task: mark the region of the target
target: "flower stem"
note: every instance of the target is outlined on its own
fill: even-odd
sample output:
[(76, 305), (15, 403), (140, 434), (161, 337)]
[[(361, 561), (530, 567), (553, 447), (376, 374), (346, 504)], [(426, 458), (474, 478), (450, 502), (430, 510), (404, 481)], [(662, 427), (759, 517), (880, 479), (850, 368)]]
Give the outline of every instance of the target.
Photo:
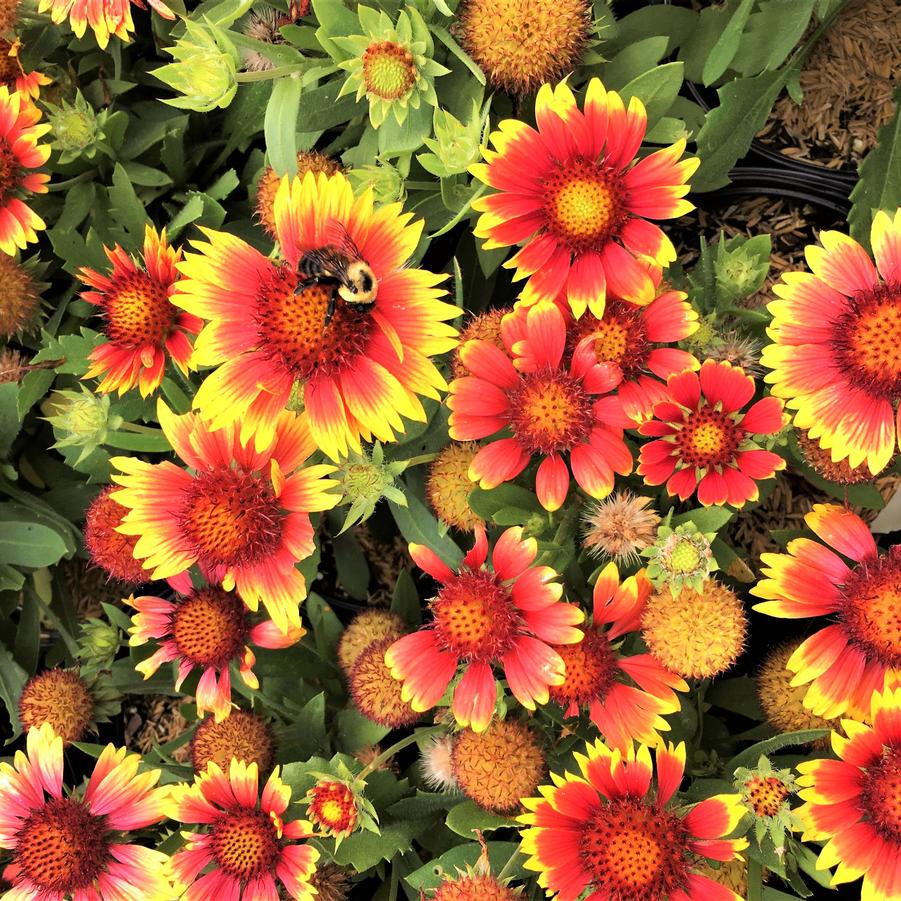
[(239, 83), (249, 83), (276, 79), (285, 76), (289, 76), (301, 72), (308, 67), (308, 63), (300, 64), (295, 63), (276, 67), (267, 70), (239, 72), (235, 74), (235, 80)]
[(512, 853), (499, 873), (497, 874), (496, 879), (498, 882), (502, 882), (504, 878), (508, 876), (512, 870), (517, 859), (521, 852), (518, 847)]
[(420, 465), (434, 461), (438, 455), (437, 453), (428, 453), (419, 455), (404, 461), (406, 465), (405, 468), (411, 468), (409, 467)]
[(395, 743), (370, 762), (358, 775), (358, 779), (364, 779), (398, 752), (422, 739), (446, 730), (445, 725), (438, 725), (418, 730)]

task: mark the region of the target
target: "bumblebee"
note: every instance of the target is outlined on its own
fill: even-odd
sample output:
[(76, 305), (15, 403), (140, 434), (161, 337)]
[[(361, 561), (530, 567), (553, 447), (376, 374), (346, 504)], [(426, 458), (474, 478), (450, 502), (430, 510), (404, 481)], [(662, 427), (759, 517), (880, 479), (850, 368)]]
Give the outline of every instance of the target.
[(359, 250), (343, 226), (337, 225), (331, 230), (330, 241), (326, 246), (308, 251), (300, 258), (298, 265), (298, 282), (294, 295), (299, 295), (308, 287), (315, 284), (330, 287), (331, 291), (324, 321), (324, 326), (328, 325), (334, 313), (338, 299), (363, 311), (371, 308), (377, 297), (378, 281), (371, 267), (362, 257)]

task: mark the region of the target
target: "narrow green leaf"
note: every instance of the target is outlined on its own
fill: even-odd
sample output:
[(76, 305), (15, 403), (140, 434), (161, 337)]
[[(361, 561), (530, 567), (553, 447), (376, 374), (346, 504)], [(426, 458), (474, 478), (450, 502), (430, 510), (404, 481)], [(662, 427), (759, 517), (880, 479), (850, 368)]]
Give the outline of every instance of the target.
[(653, 127), (670, 108), (678, 95), (683, 83), (684, 64), (680, 62), (671, 62), (647, 71), (628, 82), (620, 92), (625, 103), (633, 96), (637, 96), (645, 105), (649, 127)]
[(745, 25), (753, 9), (755, 0), (741, 0), (739, 6), (732, 14), (721, 35), (711, 50), (703, 67), (702, 78), (704, 84), (709, 85), (718, 79), (726, 70), (738, 51)]
[(424, 544), (432, 550), (446, 563), (452, 567), (458, 566), (463, 555), (462, 551), (447, 534), (442, 534), (437, 521), (421, 500), (411, 493), (407, 492), (408, 507), (403, 507), (389, 500), (388, 503), (398, 527), (406, 540), (413, 543)]
[(603, 81), (608, 88), (618, 90), (630, 81), (646, 72), (662, 58), (666, 52), (668, 41), (666, 36), (651, 36), (633, 42), (617, 53), (603, 69)]
[(14, 735), (18, 735), (21, 731), (21, 724), (17, 713), (19, 696), (28, 678), (28, 674), (15, 660), (9, 650), (4, 644), (0, 642), (0, 697), (6, 708)]
[(732, 774), (738, 767), (750, 767), (755, 765), (761, 755), (770, 755), (785, 747), (810, 743), (829, 735), (830, 729), (810, 729), (781, 734), (757, 743), (744, 750), (731, 759), (724, 767), (724, 772)]
[(0, 562), (21, 566), (37, 568), (56, 564), (67, 552), (66, 543), (58, 532), (46, 525), (24, 521), (21, 516), (11, 517), (6, 511), (9, 505), (4, 505), (4, 510), (0, 510)]
[(300, 78), (286, 77), (275, 82), (266, 110), (264, 120), (264, 134), (268, 157), (271, 165), (279, 175), (295, 175), (297, 170), (297, 161), (296, 126), (300, 102), (302, 86)]
[(491, 831), (501, 828), (515, 826), (515, 820), (488, 812), (479, 807), (471, 800), (467, 799), (454, 806), (447, 815), (446, 824), (451, 831), (463, 837), (475, 841), (477, 837), (476, 830), (483, 832)]

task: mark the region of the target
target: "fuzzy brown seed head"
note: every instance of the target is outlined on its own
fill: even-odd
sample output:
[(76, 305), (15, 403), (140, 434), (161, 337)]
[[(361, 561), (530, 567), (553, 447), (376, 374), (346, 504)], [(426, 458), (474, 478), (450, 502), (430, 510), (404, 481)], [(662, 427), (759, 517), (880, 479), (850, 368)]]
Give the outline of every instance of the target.
[(351, 886), (350, 876), (349, 872), (333, 863), (317, 864), (316, 870), (309, 879), (310, 885), (316, 890), (315, 901), (347, 901)]
[(134, 556), (133, 551), (138, 540), (138, 536), (126, 536), (117, 531), (127, 510), (111, 497), (114, 487), (109, 487), (100, 492), (88, 508), (86, 515), (84, 533), (85, 546), (93, 562), (115, 579), (131, 585), (139, 585), (148, 581), (149, 573)]
[(490, 310), (472, 317), (465, 325), (460, 334), (457, 347), (454, 351), (451, 358), (451, 371), (454, 379), (471, 375), (460, 359), (459, 350), (468, 340), (481, 340), (490, 342), (500, 349), (505, 349), (501, 336), (501, 323), (504, 317), (512, 311), (512, 307), (503, 307)]
[(361, 612), (352, 620), (342, 634), (337, 647), (337, 655), (339, 664), (346, 674), (350, 674), (359, 656), (374, 642), (387, 638), (396, 639), (406, 632), (406, 625), (399, 615), (388, 610), (374, 609)]
[(18, 704), (19, 717), (24, 729), (38, 728), (45, 722), (50, 724), (66, 744), (82, 739), (90, 726), (95, 703), (93, 696), (87, 684), (76, 672), (60, 669), (50, 669), (33, 677), (24, 685)]
[[(259, 222), (270, 237), (275, 238), (274, 203), (276, 194), (282, 178), (270, 165), (264, 171), (257, 186), (256, 213)], [(329, 176), (344, 170), (341, 164), (336, 160), (316, 151), (302, 151), (297, 154), (298, 177), (302, 178), (306, 172), (323, 173)]]
[(391, 729), (413, 724), (420, 716), (402, 697), (402, 683), (393, 678), (384, 658), (387, 650), (395, 641), (395, 637), (388, 637), (372, 643), (359, 655), (349, 675), (350, 694), (357, 709), (369, 719)]
[(39, 306), (39, 299), (33, 279), (26, 269), (16, 262), (14, 258), (5, 254), (0, 254), (0, 337), (7, 339), (26, 330), (32, 325)]
[(454, 880), (444, 882), (436, 891), (432, 901), (519, 901), (520, 897), (490, 874), (466, 875)]
[(462, 531), (471, 532), (484, 521), (470, 508), (468, 497), (475, 485), (469, 478), (468, 473), (469, 467), (479, 448), (474, 442), (451, 442), (436, 458), (430, 465), (426, 485), (426, 491), (429, 502), (435, 512), (442, 521)]
[(620, 491), (604, 501), (597, 502), (587, 507), (583, 519), (584, 529), (583, 546), (594, 557), (611, 558), (619, 564), (633, 563), (640, 552), (651, 545), (655, 540), (661, 517), (652, 509), (647, 509), (653, 500), (647, 497), (635, 496), (630, 491)]
[(259, 773), (266, 774), (272, 769), (274, 758), (274, 738), (271, 726), (258, 716), (246, 710), (234, 710), (227, 718), (218, 723), (209, 715), (198, 727), (190, 744), (191, 760), (196, 773), (204, 772), (209, 762), (215, 762), (223, 771), (228, 772), (232, 758), (257, 764)]
[[(810, 438), (807, 430), (796, 429), (796, 435), (798, 446), (807, 464), (819, 475), (826, 480), (840, 484), (849, 485), (871, 481), (873, 476), (866, 465), (855, 467), (850, 466), (847, 459), (837, 462), (833, 462), (830, 450), (821, 448), (818, 441)], [(886, 468), (891, 465), (891, 460)]]
[(698, 873), (728, 888), (741, 898), (746, 898), (748, 889), (747, 868), (747, 862), (742, 858), (724, 862), (718, 862), (715, 867), (705, 859), (701, 859), (693, 868)]
[(24, 355), (13, 349), (5, 348), (0, 351), (0, 384), (9, 383), (19, 383), (24, 376), (28, 372), (27, 365), (28, 360)]
[(0, 0), (0, 33), (5, 33), (11, 29), (16, 22), (20, 5), (22, 0)]

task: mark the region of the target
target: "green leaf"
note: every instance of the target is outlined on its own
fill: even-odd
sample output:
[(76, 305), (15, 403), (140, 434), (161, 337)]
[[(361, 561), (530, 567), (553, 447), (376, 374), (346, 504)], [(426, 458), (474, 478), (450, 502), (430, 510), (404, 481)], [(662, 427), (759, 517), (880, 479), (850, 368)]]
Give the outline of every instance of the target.
[(406, 540), (411, 543), (424, 544), (437, 554), (444, 562), (453, 568), (457, 567), (462, 559), (463, 553), (457, 545), (446, 533), (442, 533), (437, 520), (418, 497), (407, 491), (407, 506), (403, 507), (389, 500), (388, 504), (397, 525)]
[(390, 806), (387, 811), (393, 817), (400, 819), (419, 819), (432, 816), (440, 812), (444, 812), (458, 803), (459, 795), (445, 792), (424, 792), (417, 790), (415, 796), (401, 799)]
[(364, 600), (367, 596), (370, 578), (369, 567), (364, 553), (354, 534), (349, 531), (335, 537), (332, 544), (338, 580), (350, 596), (358, 600)]
[(19, 385), (14, 382), (0, 383), (0, 457), (5, 458), (8, 454), (20, 430), (20, 421), (17, 404), (19, 391)]
[(876, 145), (867, 155), (859, 166), (859, 180), (850, 195), (852, 206), (848, 219), (851, 236), (869, 248), (871, 221), (876, 210), (886, 210), (891, 216), (901, 205), (901, 86), (894, 93), (895, 112), (892, 119), (879, 130)]
[(477, 840), (476, 829), (485, 832), (507, 827), (515, 826), (515, 820), (488, 812), (476, 805), (474, 801), (468, 799), (457, 804), (449, 811), (446, 821), (447, 827), (453, 832), (465, 838)]
[(685, 41), (697, 26), (698, 16), (693, 10), (672, 5), (654, 5), (639, 9), (618, 21), (616, 34), (612, 42), (615, 47), (626, 47), (635, 45), (648, 35), (666, 35), (668, 41), (664, 53), (668, 54)]
[(773, 70), (780, 66), (801, 39), (812, 15), (814, 0), (764, 0), (758, 4), (758, 10), (750, 16), (740, 47), (732, 62), (732, 68), (744, 76), (751, 76), (765, 70)]
[(720, 36), (709, 53), (702, 71), (702, 80), (704, 85), (710, 85), (715, 81), (725, 72), (738, 50), (744, 28), (754, 6), (755, 0), (741, 0), (738, 8), (734, 11)]
[(482, 518), (488, 520), (492, 519), (495, 514), (502, 509), (513, 508), (534, 512), (541, 512), (541, 507), (534, 492), (510, 483), (504, 483), (496, 488), (488, 490), (475, 486), (469, 495), (469, 504), (473, 511)]
[[(459, 871), (476, 865), (481, 853), (481, 848), (477, 842), (468, 842), (453, 848), (404, 877), (406, 882), (415, 890), (431, 890), (437, 888), (443, 881), (457, 876)], [(511, 857), (519, 853), (519, 845), (515, 842), (487, 842), (486, 845), (492, 873), (500, 873), (506, 866)], [(527, 874), (520, 863), (525, 859), (519, 854), (519, 862), (505, 871), (506, 875), (517, 878), (522, 878)]]
[(4, 644), (0, 642), (0, 698), (4, 703), (15, 736), (21, 732), (21, 724), (17, 713), (19, 698), (23, 688), (28, 679), (28, 674), (15, 660), (9, 650)]
[(450, 52), (466, 66), (480, 84), (485, 85), (486, 81), (485, 74), (475, 61), (464, 51), (450, 33), (444, 28), (433, 23), (430, 27), (432, 32), (438, 40), (446, 46)]
[(34, 568), (53, 565), (69, 553), (66, 542), (57, 530), (39, 522), (28, 521), (29, 513), (9, 504), (1, 504), (0, 509), (0, 562)]
[(725, 526), (736, 515), (736, 511), (728, 508), (711, 506), (712, 507), (700, 508), (672, 517), (672, 524), (675, 526), (691, 522), (702, 532), (706, 533), (717, 532)]
[(831, 729), (810, 729), (781, 734), (754, 744), (731, 759), (724, 767), (725, 773), (733, 773), (739, 767), (753, 767), (761, 755), (769, 756), (782, 748), (797, 745), (801, 745), (816, 741), (830, 734)]
[(112, 177), (112, 185), (108, 190), (110, 204), (109, 213), (112, 219), (124, 229), (136, 248), (143, 243), (145, 227), (148, 221), (144, 205), (138, 197), (135, 191), (131, 180), (123, 165), (117, 162)]
[(621, 89), (621, 93), (625, 104), (633, 96), (637, 96), (646, 106), (648, 123), (651, 128), (670, 109), (683, 84), (684, 63), (680, 62), (671, 62), (650, 70), (633, 79)]
[(396, 613), (407, 623), (411, 626), (418, 626), (422, 621), (422, 603), (412, 575), (408, 569), (403, 569), (397, 578), (390, 608), (392, 612)]
[(392, 859), (396, 854), (410, 850), (416, 827), (410, 822), (398, 822), (382, 826), (379, 834), (367, 831), (354, 834), (344, 840), (334, 853), (334, 861), (341, 866), (349, 866), (361, 873), (377, 865), (380, 861)]
[(339, 750), (352, 754), (365, 747), (375, 745), (392, 730), (372, 721), (361, 714), (356, 708), (349, 707), (339, 711), (335, 718), (338, 734)]
[(398, 124), (393, 115), (389, 116), (377, 130), (378, 145), (380, 155), (394, 156), (403, 153), (412, 152), (418, 149), (431, 132), (432, 126), (432, 107), (426, 103), (422, 103), (418, 109), (409, 108), (402, 124)]
[(648, 71), (650, 65), (654, 65), (663, 57), (667, 50), (668, 40), (666, 36), (654, 36), (635, 41), (617, 53), (603, 69), (603, 81), (608, 88), (618, 90), (636, 77)]
[(295, 175), (297, 171), (297, 159), (296, 126), (301, 97), (302, 83), (300, 78), (288, 77), (276, 80), (266, 109), (264, 123), (264, 134), (268, 158), (273, 169), (280, 175)]

